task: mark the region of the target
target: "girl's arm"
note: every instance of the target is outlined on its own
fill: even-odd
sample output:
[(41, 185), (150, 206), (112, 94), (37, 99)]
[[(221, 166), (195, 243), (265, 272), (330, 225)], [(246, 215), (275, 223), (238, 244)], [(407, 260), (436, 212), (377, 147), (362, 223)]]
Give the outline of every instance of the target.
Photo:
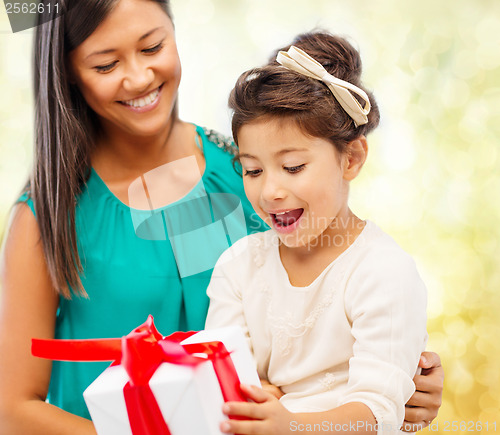
[(31, 341), (32, 337), (45, 338), (53, 338), (54, 334), (58, 296), (52, 285), (48, 275), (36, 220), (28, 205), (20, 203), (14, 208), (11, 225), (8, 230), (2, 255), (0, 273), (1, 280), (0, 295), (0, 435), (14, 434), (60, 434), (83, 435), (96, 433), (91, 421), (73, 415), (45, 402), (51, 375), (51, 362), (31, 356)]
[[(281, 397), (273, 391), (278, 388), (263, 382), (263, 391), (251, 386), (242, 385), (242, 390), (254, 403), (239, 403), (233, 402), (224, 407), (224, 411), (227, 416), (237, 415), (258, 421), (229, 420), (222, 423), (221, 430), (227, 433), (252, 434), (256, 429), (259, 433), (280, 434), (310, 431), (316, 426), (325, 432), (333, 432), (337, 429), (344, 433), (370, 433), (374, 429), (375, 419), (367, 407), (360, 403), (349, 403), (333, 410), (319, 413), (302, 413), (294, 414), (286, 410), (276, 398)], [(439, 356), (432, 352), (424, 352), (418, 365), (423, 368), (422, 375), (415, 376), (414, 380), (417, 390), (407, 404), (405, 411), (405, 419), (403, 430), (410, 432), (415, 432), (423, 429), (436, 417), (441, 403), (444, 375)]]
[(252, 402), (228, 402), (223, 407), (223, 412), (228, 416), (240, 416), (246, 420), (227, 420), (221, 423), (220, 428), (223, 433), (237, 433), (243, 435), (259, 434), (264, 435), (281, 435), (295, 433), (316, 433), (320, 432), (329, 433), (340, 432), (338, 433), (365, 435), (375, 435), (377, 431), (376, 420), (369, 408), (361, 403), (353, 402), (342, 405), (334, 409), (322, 412), (302, 413), (293, 413), (287, 410), (276, 397), (262, 389), (253, 386), (241, 385), (241, 389)]
[[(439, 355), (433, 352), (423, 352), (418, 365), (423, 369), (421, 375), (416, 375), (413, 380), (416, 386), (416, 391), (408, 401), (405, 408), (405, 418), (402, 430), (409, 432), (416, 432), (425, 428), (437, 417), (441, 402), (443, 387), (444, 375), (444, 371), (441, 365)], [(277, 387), (265, 380), (261, 380), (263, 390), (274, 396), (278, 399), (283, 396), (283, 392)]]
[(237, 325), (241, 327), (251, 349), (251, 346), (248, 329), (244, 314), (241, 290), (240, 286), (231, 280), (225, 272), (225, 264), (243, 247), (247, 246), (245, 239), (242, 239), (235, 244), (221, 255), (214, 268), (207, 290), (207, 294), (210, 299), (210, 303), (205, 324), (205, 329), (211, 329)]

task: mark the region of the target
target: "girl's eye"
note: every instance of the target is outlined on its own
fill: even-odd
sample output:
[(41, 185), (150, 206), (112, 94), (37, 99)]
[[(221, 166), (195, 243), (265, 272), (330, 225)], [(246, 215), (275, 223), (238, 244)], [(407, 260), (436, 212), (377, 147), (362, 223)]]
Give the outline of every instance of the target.
[(142, 52), (147, 54), (151, 54), (155, 53), (159, 51), (163, 48), (163, 42), (160, 42), (160, 43), (156, 45), (153, 47), (147, 49), (143, 49)]
[(115, 61), (111, 63), (106, 65), (98, 66), (94, 67), (98, 72), (103, 73), (111, 71), (116, 65), (117, 63), (117, 61)]
[(297, 173), (301, 171), (305, 168), (305, 164), (301, 164), (301, 165), (290, 167), (284, 167), (284, 169), (288, 172), (294, 174), (292, 173)]
[(254, 170), (245, 170), (244, 176), (257, 177), (262, 171), (261, 169), (258, 169)]

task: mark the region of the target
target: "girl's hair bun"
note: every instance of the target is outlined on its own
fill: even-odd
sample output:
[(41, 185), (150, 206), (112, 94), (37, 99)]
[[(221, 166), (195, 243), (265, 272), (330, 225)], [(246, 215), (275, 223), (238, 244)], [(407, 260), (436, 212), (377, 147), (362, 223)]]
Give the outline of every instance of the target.
[[(362, 135), (366, 135), (378, 125), (380, 115), (374, 96), (361, 83), (362, 62), (358, 51), (344, 38), (325, 32), (312, 32), (299, 35), (291, 44), (276, 51), (265, 66), (247, 71), (240, 76), (229, 98), (229, 106), (233, 110), (232, 125), (233, 137), (238, 143), (238, 131), (243, 125), (261, 117), (273, 117), (288, 118), (296, 123), (301, 130), (312, 136), (330, 140), (340, 152), (344, 151), (347, 144)], [(321, 81), (307, 77), (283, 67), (275, 60), (278, 51), (287, 51), (291, 45), (298, 47), (321, 64), (333, 76), (350, 83), (364, 90), (370, 99), (371, 109), (368, 115), (368, 123), (357, 127), (352, 119), (339, 104), (326, 85)]]

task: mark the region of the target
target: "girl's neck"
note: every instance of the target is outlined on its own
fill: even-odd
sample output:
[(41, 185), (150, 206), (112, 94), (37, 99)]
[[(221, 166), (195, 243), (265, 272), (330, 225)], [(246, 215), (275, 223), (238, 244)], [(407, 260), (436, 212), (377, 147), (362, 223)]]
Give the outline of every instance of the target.
[(324, 270), (327, 267), (352, 245), (357, 238), (361, 233), (366, 223), (353, 214), (349, 208), (342, 216), (337, 216), (330, 226), (315, 240), (311, 243), (305, 246), (289, 248), (281, 244), (279, 249), (281, 261), (288, 275), (291, 284), (298, 287), (304, 287), (310, 285)]

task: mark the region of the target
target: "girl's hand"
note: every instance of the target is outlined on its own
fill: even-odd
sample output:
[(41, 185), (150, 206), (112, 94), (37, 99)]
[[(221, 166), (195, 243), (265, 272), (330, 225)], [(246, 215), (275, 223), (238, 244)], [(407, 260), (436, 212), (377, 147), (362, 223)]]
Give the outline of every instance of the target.
[(284, 394), (279, 387), (275, 386), (276, 385), (271, 384), (266, 380), (261, 379), (262, 389), (268, 392), (274, 396), (278, 399), (280, 399)]
[(241, 389), (244, 394), (254, 402), (228, 402), (223, 405), (223, 413), (228, 416), (234, 416), (245, 418), (241, 420), (227, 420), (221, 423), (220, 428), (222, 432), (245, 435), (246, 434), (275, 435), (288, 434), (290, 431), (290, 423), (293, 419), (293, 414), (286, 409), (273, 394), (257, 387), (242, 384)]
[(406, 404), (404, 425), (402, 429), (407, 432), (415, 432), (428, 426), (437, 415), (441, 405), (444, 377), (444, 372), (439, 355), (433, 352), (423, 352), (418, 365), (422, 368), (422, 374), (415, 376), (413, 380), (416, 386), (416, 391)]

